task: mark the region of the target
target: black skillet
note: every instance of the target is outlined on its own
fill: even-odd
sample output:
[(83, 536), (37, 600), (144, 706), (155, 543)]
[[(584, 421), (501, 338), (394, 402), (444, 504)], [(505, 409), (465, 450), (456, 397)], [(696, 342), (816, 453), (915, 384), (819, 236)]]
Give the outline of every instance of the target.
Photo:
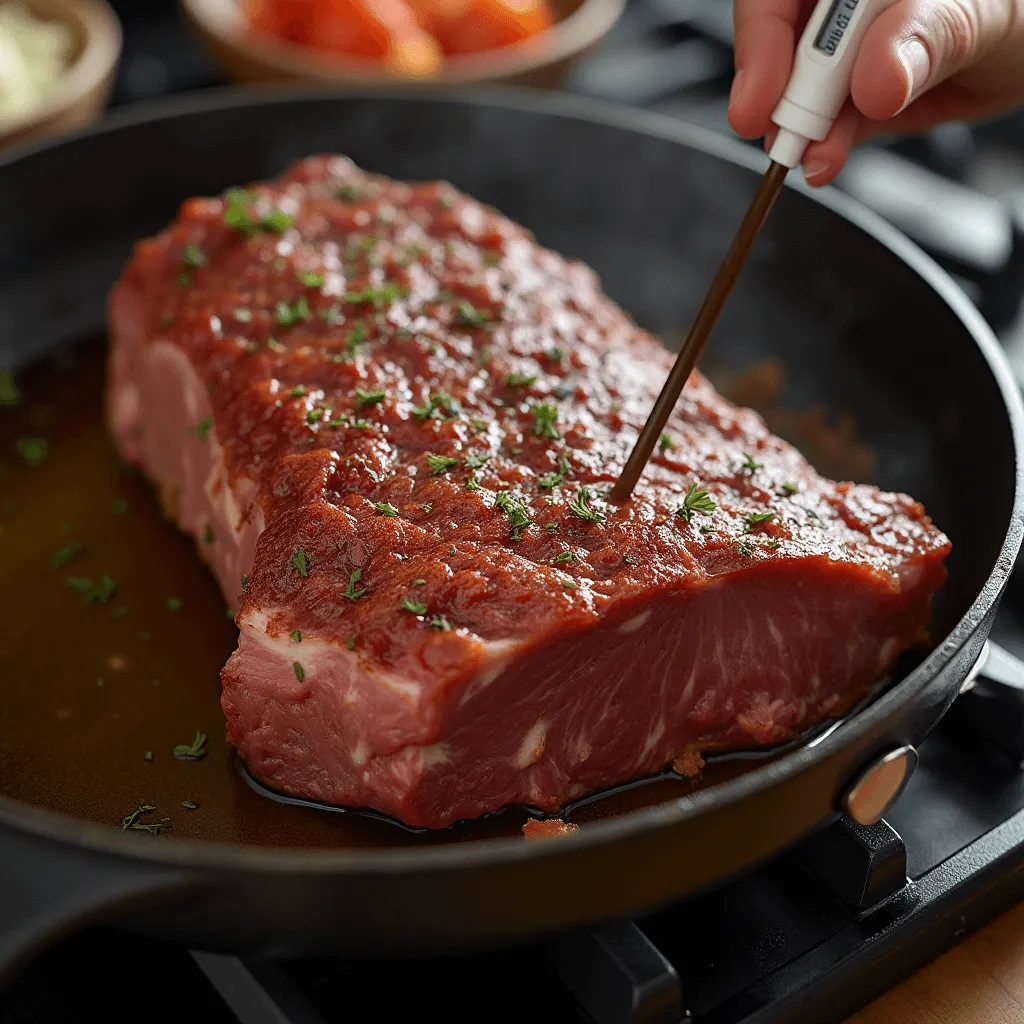
[[(0, 162), (0, 369), (18, 368), (25, 396), (2, 416), (0, 707), (0, 968), (10, 969), (46, 941), (87, 921), (106, 920), (196, 946), (280, 955), (317, 951), (399, 952), (508, 941), (657, 905), (718, 881), (779, 850), (829, 819), (865, 765), (903, 745), (919, 743), (949, 705), (981, 655), (997, 603), (1021, 542), (1021, 404), (1006, 363), (985, 324), (949, 279), (903, 238), (839, 195), (785, 190), (715, 334), (710, 353), (732, 369), (772, 356), (786, 366), (785, 405), (799, 410), (819, 403), (852, 414), (875, 460), (864, 471), (883, 486), (915, 494), (954, 541), (949, 580), (934, 606), (932, 651), (905, 664), (895, 684), (835, 730), (771, 759), (712, 765), (703, 786), (670, 778), (589, 804), (570, 813), (583, 826), (573, 839), (525, 843), (518, 832), (526, 814), (516, 809), (440, 834), (414, 834), (378, 819), (273, 803), (246, 786), (225, 745), (217, 701), (217, 669), (233, 645), (233, 627), (191, 544), (158, 520), (148, 484), (117, 467), (101, 427), (102, 347), (67, 348), (102, 333), (104, 298), (134, 240), (163, 226), (183, 198), (278, 173), (290, 160), (319, 151), (343, 151), (368, 168), (406, 179), (444, 177), (532, 228), (542, 242), (593, 264), (611, 294), (646, 327), (679, 330), (691, 316), (764, 168), (758, 153), (659, 118), (618, 112), (563, 97), (504, 93), (482, 98), (348, 98), (234, 93), (163, 105)], [(118, 582), (117, 598), (87, 605), (63, 578), (107, 573)], [(34, 469), (11, 450), (22, 435), (48, 440), (49, 458)], [(204, 760), (178, 761), (170, 750), (200, 730), (210, 733)], [(157, 836), (118, 825), (156, 823), (167, 817), (172, 829)], [(57, 548), (83, 544), (66, 566), (49, 566)], [(156, 809), (130, 818), (141, 803)]]

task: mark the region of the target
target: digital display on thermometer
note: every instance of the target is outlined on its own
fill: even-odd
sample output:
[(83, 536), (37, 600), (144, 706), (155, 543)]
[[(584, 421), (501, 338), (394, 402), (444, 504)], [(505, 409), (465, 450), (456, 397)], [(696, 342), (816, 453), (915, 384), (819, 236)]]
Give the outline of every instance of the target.
[(861, 0), (836, 0), (828, 14), (816, 39), (814, 45), (815, 49), (829, 56), (833, 56), (837, 51), (846, 32), (853, 18), (854, 13)]

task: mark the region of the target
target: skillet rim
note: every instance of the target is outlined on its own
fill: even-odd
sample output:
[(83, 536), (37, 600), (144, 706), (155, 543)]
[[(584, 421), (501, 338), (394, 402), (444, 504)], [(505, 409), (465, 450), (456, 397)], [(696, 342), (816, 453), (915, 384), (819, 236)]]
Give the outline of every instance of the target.
[[(832, 187), (816, 191), (792, 174), (785, 184), (842, 218), (902, 260), (954, 314), (975, 343), (1000, 392), (1010, 426), (1016, 462), (1014, 498), (1002, 546), (985, 583), (962, 617), (921, 663), (899, 683), (813, 746), (800, 746), (776, 760), (728, 782), (609, 819), (593, 822), (565, 843), (526, 843), (517, 836), (427, 847), (298, 849), (166, 837), (161, 844), (139, 844), (115, 829), (23, 803), (0, 794), (0, 825), (42, 838), (151, 865), (287, 873), (390, 875), (415, 869), (452, 870), (564, 855), (677, 825), (712, 807), (738, 802), (798, 774), (842, 749), (851, 740), (871, 730), (877, 720), (911, 702), (951, 661), (999, 600), (1024, 538), (1024, 402), (1012, 370), (992, 330), (962, 290), (936, 262), (886, 221)], [(567, 118), (653, 137), (709, 155), (761, 174), (765, 156), (743, 143), (664, 115), (565, 93), (551, 93), (510, 86), (492, 87), (469, 94), (463, 90), (435, 90), (414, 94), (380, 88), (341, 93), (328, 88), (278, 87), (240, 89), (228, 87), (140, 104), (106, 118), (97, 125), (51, 140), (14, 149), (0, 157), (0, 175), (9, 167), (43, 152), (74, 146), (79, 140), (127, 131), (137, 125), (235, 109), (293, 103), (398, 100), (405, 103), (444, 102)]]

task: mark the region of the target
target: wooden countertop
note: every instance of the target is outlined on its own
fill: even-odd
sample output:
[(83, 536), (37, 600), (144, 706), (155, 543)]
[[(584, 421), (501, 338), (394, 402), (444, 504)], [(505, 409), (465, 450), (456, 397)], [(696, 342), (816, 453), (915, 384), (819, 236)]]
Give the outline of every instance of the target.
[(1024, 906), (1023, 902), (847, 1020), (847, 1024), (998, 1024), (1024, 1024)]

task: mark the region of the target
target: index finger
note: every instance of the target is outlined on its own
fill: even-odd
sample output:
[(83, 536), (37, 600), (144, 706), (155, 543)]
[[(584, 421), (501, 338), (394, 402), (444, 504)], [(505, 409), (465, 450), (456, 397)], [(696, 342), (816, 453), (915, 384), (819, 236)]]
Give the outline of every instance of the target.
[(743, 137), (752, 138), (764, 135), (769, 130), (771, 113), (783, 93), (791, 71), (797, 36), (814, 4), (814, 0), (734, 0), (735, 59), (736, 73), (730, 98), (729, 119), (734, 130)]

